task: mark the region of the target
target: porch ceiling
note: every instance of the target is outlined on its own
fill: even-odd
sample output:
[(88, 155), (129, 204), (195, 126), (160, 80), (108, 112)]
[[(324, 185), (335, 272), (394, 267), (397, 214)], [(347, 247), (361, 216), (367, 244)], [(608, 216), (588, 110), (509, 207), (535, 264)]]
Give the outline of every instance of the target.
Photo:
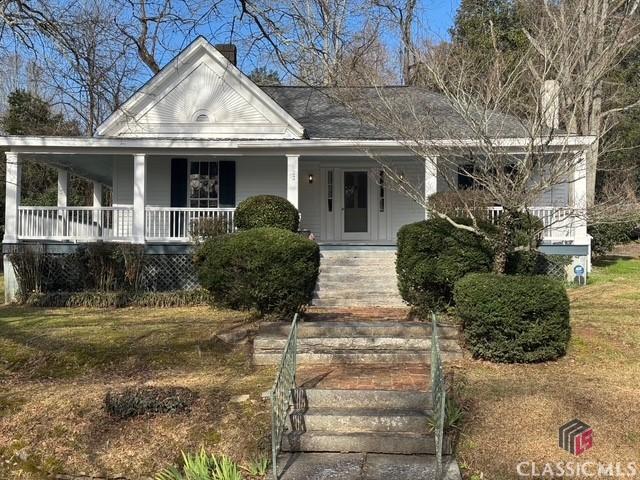
[[(53, 154), (49, 153), (45, 154), (31, 154), (21, 154), (20, 158), (33, 161), (53, 167), (66, 169), (74, 174), (91, 180), (96, 181), (108, 186), (112, 186), (113, 180), (113, 161), (119, 155), (97, 154)], [(130, 154), (126, 156), (121, 157), (131, 158)]]

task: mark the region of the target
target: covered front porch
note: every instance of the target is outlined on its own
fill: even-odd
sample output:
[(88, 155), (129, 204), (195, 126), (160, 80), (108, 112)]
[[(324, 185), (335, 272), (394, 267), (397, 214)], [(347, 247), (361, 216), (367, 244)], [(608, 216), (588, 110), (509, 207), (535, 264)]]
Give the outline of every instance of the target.
[[(322, 243), (394, 245), (399, 227), (426, 218), (425, 210), (419, 203), (392, 186), (379, 165), (365, 150), (352, 145), (342, 147), (338, 141), (313, 148), (296, 147), (295, 143), (266, 146), (247, 141), (243, 146), (200, 141), (172, 141), (161, 147), (161, 141), (113, 139), (48, 139), (41, 145), (27, 144), (29, 140), (13, 137), (16, 144), (7, 154), (5, 245), (26, 241), (55, 242), (92, 242), (170, 243), (187, 244), (193, 240), (194, 227), (204, 219), (223, 219), (228, 231), (234, 231), (235, 206), (247, 197), (263, 194), (277, 195), (286, 198), (300, 210), (302, 228)], [(543, 241), (548, 244), (584, 243), (587, 239), (583, 208), (583, 182), (575, 182), (569, 187), (560, 189), (529, 210), (544, 223)], [(20, 203), (21, 166), (24, 160), (39, 162), (56, 168), (58, 172), (57, 205), (27, 206)], [(384, 144), (377, 147), (414, 183), (424, 189), (424, 196), (451, 188), (451, 179), (445, 181), (442, 174), (422, 165), (401, 149)], [(93, 182), (93, 201), (91, 205), (73, 206), (68, 204), (70, 174), (82, 176)], [(488, 208), (487, 219), (494, 221), (501, 215), (501, 206)], [(111, 191), (110, 204), (103, 204), (104, 189)], [(134, 146), (138, 151), (147, 146), (145, 153), (130, 153)]]

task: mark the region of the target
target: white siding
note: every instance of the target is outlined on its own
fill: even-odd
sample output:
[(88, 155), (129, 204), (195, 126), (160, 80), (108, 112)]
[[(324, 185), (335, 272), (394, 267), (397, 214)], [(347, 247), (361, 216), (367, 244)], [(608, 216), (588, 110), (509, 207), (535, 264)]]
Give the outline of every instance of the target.
[(171, 206), (171, 157), (156, 157), (150, 156), (147, 160), (146, 199), (146, 204), (150, 206), (167, 207)]
[(133, 155), (129, 158), (125, 157), (116, 157), (113, 161), (113, 205), (133, 205)]
[[(398, 231), (403, 225), (424, 220), (425, 216), (424, 209), (415, 201), (406, 195), (391, 188), (390, 197), (390, 204), (388, 238), (395, 243)], [(424, 168), (419, 168), (422, 166), (414, 162), (404, 167), (403, 171), (412, 185), (424, 185)]]
[[(319, 162), (310, 162), (300, 161), (299, 166), (299, 208), (301, 215), (301, 228), (309, 230), (315, 234), (316, 238), (320, 238), (321, 224), (321, 210), (326, 204), (321, 197), (323, 179), (321, 177)], [(313, 183), (309, 183), (309, 175), (313, 175)]]
[(256, 157), (233, 158), (236, 162), (236, 204), (252, 195), (266, 194), (277, 195), (286, 198), (287, 190), (286, 156), (280, 157), (272, 157), (254, 158)]

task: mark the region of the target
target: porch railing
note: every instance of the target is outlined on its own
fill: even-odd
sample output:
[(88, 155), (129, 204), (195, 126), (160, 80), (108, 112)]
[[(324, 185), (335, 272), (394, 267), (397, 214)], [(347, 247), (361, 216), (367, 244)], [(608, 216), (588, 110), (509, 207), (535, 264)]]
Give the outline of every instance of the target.
[(298, 321), (298, 314), (295, 314), (293, 319), (288, 337), (283, 352), (281, 360), (274, 384), (270, 393), (272, 421), (272, 463), (273, 479), (278, 480), (277, 460), (277, 456), (280, 451), (282, 438), (286, 425), (292, 400), (293, 391), (296, 387), (297, 351)]
[[(574, 238), (577, 224), (580, 220), (574, 209), (567, 207), (541, 206), (539, 207), (529, 207), (528, 212), (541, 220), (543, 225), (542, 238), (546, 240), (569, 240)], [(496, 223), (500, 218), (504, 210), (503, 207), (496, 206), (494, 207), (488, 207), (488, 215), (489, 219), (492, 223)]]
[(133, 207), (53, 207), (31, 206), (18, 206), (18, 238), (25, 239), (58, 240), (127, 240), (132, 237), (133, 213)]
[(232, 232), (235, 228), (234, 222), (235, 208), (187, 208), (165, 207), (145, 207), (145, 236), (147, 240), (164, 241), (170, 240), (174, 241), (178, 240), (187, 241), (193, 238), (194, 230), (197, 231), (201, 222), (208, 220), (218, 220), (224, 222), (228, 232)]
[(434, 431), (436, 460), (436, 473), (435, 480), (441, 480), (443, 472), (443, 463), (442, 458), (443, 454), (444, 426), (446, 398), (446, 388), (442, 360), (440, 350), (436, 316), (433, 312), (432, 315), (431, 356), (431, 388), (432, 400), (432, 427)]

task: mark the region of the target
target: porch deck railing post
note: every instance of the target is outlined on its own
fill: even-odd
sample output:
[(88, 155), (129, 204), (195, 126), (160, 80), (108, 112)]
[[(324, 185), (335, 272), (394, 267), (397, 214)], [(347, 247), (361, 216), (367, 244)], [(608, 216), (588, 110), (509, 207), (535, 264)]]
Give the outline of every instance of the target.
[(292, 403), (292, 392), (296, 385), (297, 353), (298, 319), (299, 314), (295, 313), (290, 330), (283, 352), (281, 360), (274, 384), (270, 393), (271, 407), (272, 433), (272, 470), (274, 480), (278, 480), (277, 460), (277, 456), (280, 451), (282, 438), (285, 429), (290, 407)]

